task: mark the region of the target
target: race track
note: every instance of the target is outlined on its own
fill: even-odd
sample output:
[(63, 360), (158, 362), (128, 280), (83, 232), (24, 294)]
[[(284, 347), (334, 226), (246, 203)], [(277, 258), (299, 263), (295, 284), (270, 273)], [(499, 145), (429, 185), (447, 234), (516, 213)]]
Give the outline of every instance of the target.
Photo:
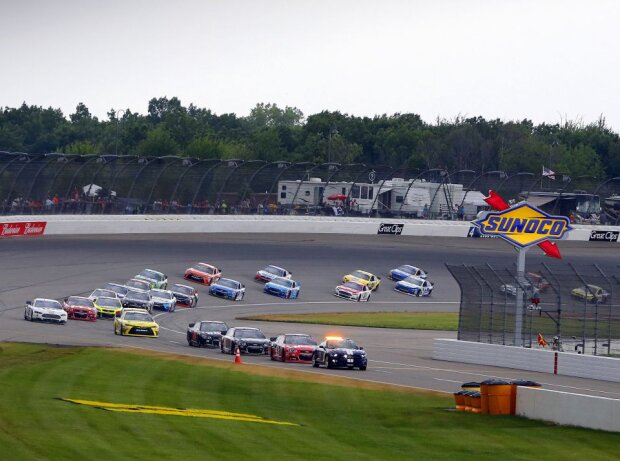
[[(327, 334), (340, 334), (353, 338), (368, 351), (369, 363), (367, 372), (315, 369), (308, 365), (275, 363), (264, 357), (243, 357), (245, 362), (278, 367), (289, 367), (311, 373), (329, 373), (359, 379), (452, 392), (463, 382), (493, 377), (534, 379), (548, 388), (616, 398), (620, 398), (620, 384), (499, 368), (431, 360), (432, 337), (457, 337), (455, 332), (416, 331), (239, 321), (236, 317), (258, 313), (338, 311), (458, 311), (459, 288), (444, 266), (445, 262), (470, 264), (487, 263), (507, 266), (515, 263), (515, 254), (508, 244), (497, 240), (376, 236), (240, 234), (159, 234), (73, 237), (69, 236), (0, 240), (2, 263), (0, 270), (0, 340), (64, 344), (136, 347), (232, 361), (217, 350), (190, 348), (184, 339), (188, 323), (200, 320), (224, 320), (231, 326), (258, 326), (269, 336), (285, 333), (306, 332), (319, 339)], [(185, 267), (196, 261), (210, 262), (222, 268), (224, 276), (242, 281), (247, 286), (245, 300), (237, 303), (207, 296), (207, 287), (197, 286), (200, 294), (199, 308), (156, 314), (162, 328), (159, 339), (120, 337), (114, 335), (111, 321), (100, 320), (95, 323), (71, 321), (65, 326), (32, 323), (22, 320), (25, 301), (36, 297), (63, 298), (68, 295), (87, 294), (107, 282), (124, 282), (145, 267), (161, 270), (168, 275), (169, 284), (181, 282)], [(287, 268), (302, 285), (300, 300), (282, 300), (262, 293), (262, 286), (252, 281), (255, 271), (267, 264), (275, 264)], [(394, 283), (385, 276), (390, 269), (406, 263), (426, 268), (436, 286), (431, 298), (414, 298), (392, 291)], [(381, 286), (368, 303), (355, 303), (335, 298), (332, 294), (341, 277), (355, 268), (367, 270), (383, 277)], [(562, 242), (561, 247), (564, 258), (575, 264), (617, 264), (620, 254), (618, 245), (605, 243)], [(531, 251), (527, 262), (533, 264), (543, 260), (537, 251)]]

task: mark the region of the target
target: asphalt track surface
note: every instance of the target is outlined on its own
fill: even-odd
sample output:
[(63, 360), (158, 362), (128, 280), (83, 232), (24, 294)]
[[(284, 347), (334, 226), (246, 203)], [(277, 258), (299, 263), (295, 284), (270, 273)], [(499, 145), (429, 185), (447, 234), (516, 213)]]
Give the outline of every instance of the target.
[[(432, 360), (432, 337), (456, 338), (456, 332), (404, 330), (241, 321), (236, 318), (248, 314), (365, 311), (458, 311), (459, 288), (444, 266), (446, 262), (464, 264), (488, 263), (508, 266), (514, 264), (517, 253), (506, 243), (499, 240), (384, 236), (237, 234), (128, 235), (110, 236), (54, 236), (0, 240), (0, 340), (70, 345), (116, 346), (148, 349), (231, 361), (232, 357), (211, 349), (188, 347), (185, 336), (188, 323), (200, 320), (223, 320), (230, 326), (258, 326), (268, 337), (283, 333), (305, 332), (318, 339), (329, 334), (338, 334), (355, 339), (369, 353), (368, 371), (314, 369), (311, 365), (274, 363), (267, 357), (244, 356), (244, 362), (270, 367), (288, 367), (310, 373), (327, 373), (357, 379), (450, 392), (458, 390), (460, 383), (498, 377), (508, 379), (526, 378), (541, 382), (546, 388), (620, 399), (620, 384), (616, 383), (509, 369)], [(95, 322), (70, 321), (64, 326), (26, 322), (23, 318), (24, 301), (39, 297), (61, 299), (69, 295), (85, 295), (107, 282), (124, 282), (146, 267), (165, 271), (171, 284), (183, 281), (182, 274), (190, 264), (199, 260), (222, 267), (224, 276), (246, 284), (246, 297), (239, 303), (208, 296), (206, 287), (196, 285), (200, 295), (198, 307), (193, 309), (178, 308), (175, 313), (156, 313), (156, 319), (162, 328), (158, 339), (114, 336), (112, 321), (102, 320)], [(261, 285), (252, 281), (255, 272), (268, 263), (286, 267), (303, 286), (299, 300), (284, 300), (264, 294)], [(382, 284), (369, 303), (357, 303), (338, 299), (331, 294), (342, 276), (355, 269), (367, 270), (383, 277)], [(394, 284), (385, 276), (390, 269), (406, 263), (426, 268), (436, 286), (431, 297), (415, 298), (393, 291)], [(574, 264), (617, 264), (620, 259), (620, 246), (610, 243), (561, 242), (563, 257)], [(536, 249), (528, 254), (528, 264), (539, 263), (543, 258)]]

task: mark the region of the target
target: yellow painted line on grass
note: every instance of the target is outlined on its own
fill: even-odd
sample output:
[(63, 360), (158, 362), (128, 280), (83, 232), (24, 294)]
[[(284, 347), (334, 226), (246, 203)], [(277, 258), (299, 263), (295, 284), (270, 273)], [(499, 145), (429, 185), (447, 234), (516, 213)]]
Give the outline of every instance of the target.
[(89, 406), (109, 411), (153, 414), (179, 416), (208, 418), (260, 423), (280, 425), (299, 426), (298, 424), (282, 421), (268, 420), (255, 415), (204, 409), (185, 409), (166, 407), (144, 405), (124, 404), (65, 398), (61, 398), (61, 400), (72, 403)]

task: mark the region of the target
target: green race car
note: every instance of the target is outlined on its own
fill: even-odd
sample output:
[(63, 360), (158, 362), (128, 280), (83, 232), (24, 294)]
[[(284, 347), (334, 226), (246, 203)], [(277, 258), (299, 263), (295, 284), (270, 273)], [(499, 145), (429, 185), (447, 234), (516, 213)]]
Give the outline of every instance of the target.
[(584, 299), (588, 302), (597, 303), (605, 303), (610, 294), (609, 292), (598, 286), (589, 284), (584, 287), (580, 287), (574, 288), (571, 292), (572, 296), (577, 298)]
[(147, 281), (150, 285), (150, 289), (156, 288), (157, 289), (166, 289), (168, 280), (166, 275), (164, 273), (151, 269), (145, 269), (133, 278)]

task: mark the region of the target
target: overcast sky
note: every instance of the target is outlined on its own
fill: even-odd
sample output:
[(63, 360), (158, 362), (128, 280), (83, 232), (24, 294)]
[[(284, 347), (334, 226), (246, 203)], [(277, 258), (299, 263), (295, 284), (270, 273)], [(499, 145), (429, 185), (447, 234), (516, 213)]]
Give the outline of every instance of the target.
[(615, 132), (620, 130), (620, 1), (610, 0), (501, 0), (227, 0), (0, 0), (0, 106), (18, 107), (22, 103), (60, 108), (67, 117), (81, 101), (102, 120), (111, 108), (126, 108), (146, 114), (149, 98), (177, 96), (186, 106), (192, 103), (220, 114), (230, 112), (243, 116), (258, 102), (295, 106), (308, 115), (329, 109), (360, 116), (400, 113), (419, 113), (426, 122), (459, 115), (555, 123), (566, 119), (593, 122), (602, 114)]

